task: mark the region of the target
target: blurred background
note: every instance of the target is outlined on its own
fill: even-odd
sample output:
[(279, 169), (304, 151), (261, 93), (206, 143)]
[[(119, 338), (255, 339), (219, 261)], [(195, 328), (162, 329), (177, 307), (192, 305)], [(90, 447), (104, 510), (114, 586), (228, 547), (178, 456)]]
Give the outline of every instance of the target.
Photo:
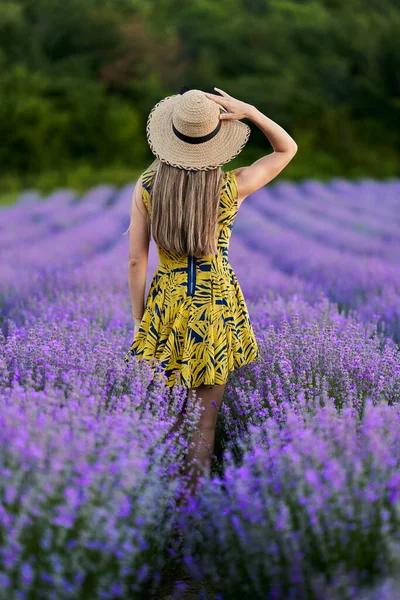
[[(278, 178), (292, 180), (366, 177), (380, 179), (398, 176), (400, 163), (400, 67), (400, 8), (397, 0), (227, 0), (209, 1), (148, 0), (1, 0), (0, 11), (0, 203), (11, 203), (22, 189), (33, 188), (45, 193), (60, 185), (82, 192), (99, 183), (121, 185), (136, 179), (153, 158), (145, 136), (146, 119), (153, 105), (167, 95), (177, 93), (182, 85), (210, 91), (215, 86), (255, 106), (286, 129), (298, 143), (299, 153)], [(273, 149), (255, 124), (248, 145), (227, 169), (250, 163)]]

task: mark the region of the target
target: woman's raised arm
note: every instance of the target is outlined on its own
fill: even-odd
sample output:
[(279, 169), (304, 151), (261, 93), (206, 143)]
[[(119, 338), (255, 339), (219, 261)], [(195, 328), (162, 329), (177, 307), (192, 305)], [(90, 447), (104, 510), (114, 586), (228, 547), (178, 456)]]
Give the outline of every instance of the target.
[(234, 169), (237, 182), (238, 192), (238, 206), (249, 195), (266, 185), (280, 173), (292, 159), (297, 151), (297, 145), (295, 141), (281, 126), (265, 115), (254, 106), (239, 100), (227, 94), (218, 88), (214, 88), (223, 96), (206, 93), (208, 97), (223, 106), (228, 112), (221, 113), (220, 118), (226, 120), (247, 118), (260, 128), (267, 138), (272, 146), (274, 151), (259, 159), (251, 165)]

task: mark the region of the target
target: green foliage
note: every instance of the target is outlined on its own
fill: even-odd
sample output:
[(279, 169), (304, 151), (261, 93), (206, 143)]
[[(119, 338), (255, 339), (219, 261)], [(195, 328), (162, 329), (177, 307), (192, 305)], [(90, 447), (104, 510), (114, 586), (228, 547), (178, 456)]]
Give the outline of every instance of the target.
[(136, 169), (129, 168), (129, 166), (118, 164), (114, 164), (96, 169), (89, 163), (81, 162), (67, 165), (64, 170), (50, 170), (28, 176), (20, 175), (10, 175), (0, 178), (0, 206), (12, 204), (16, 199), (21, 190), (25, 190), (29, 189), (36, 190), (45, 196), (58, 188), (63, 188), (74, 189), (77, 193), (82, 195), (96, 185), (113, 185), (119, 187), (135, 182), (141, 173)]
[[(384, 178), (399, 174), (400, 132), (393, 124), (399, 121), (400, 105), (400, 47), (397, 41), (400, 24), (400, 12), (397, 0), (355, 0), (350, 3), (334, 0), (222, 0), (218, 3), (202, 0), (181, 3), (176, 0), (107, 0), (70, 0), (7, 0), (0, 5), (0, 136), (4, 142), (0, 148), (0, 194), (9, 194), (28, 184), (46, 190), (51, 182), (64, 185), (72, 182), (79, 188), (97, 180), (101, 173), (108, 173), (108, 182), (119, 183), (123, 173), (134, 173), (133, 180), (152, 159), (145, 136), (146, 119), (153, 105), (166, 95), (177, 93), (181, 85), (210, 90), (214, 85), (255, 106), (285, 128), (297, 141), (299, 152), (281, 177), (295, 179), (314, 177), (323, 179), (336, 176)], [(253, 124), (250, 144), (229, 167), (246, 164), (273, 150), (261, 131)]]

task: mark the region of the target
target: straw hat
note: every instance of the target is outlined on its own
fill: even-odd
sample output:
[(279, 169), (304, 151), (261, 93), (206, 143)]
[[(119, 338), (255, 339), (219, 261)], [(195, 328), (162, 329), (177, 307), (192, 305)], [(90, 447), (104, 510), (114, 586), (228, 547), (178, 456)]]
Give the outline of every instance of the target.
[(221, 120), (218, 115), (222, 112), (228, 112), (225, 108), (208, 98), (202, 90), (183, 87), (178, 94), (168, 96), (156, 104), (151, 111), (147, 121), (146, 132), (148, 143), (153, 154), (163, 162), (173, 166), (191, 171), (208, 170), (214, 169), (228, 162), (240, 153), (249, 139), (251, 130), (248, 125), (238, 120)]

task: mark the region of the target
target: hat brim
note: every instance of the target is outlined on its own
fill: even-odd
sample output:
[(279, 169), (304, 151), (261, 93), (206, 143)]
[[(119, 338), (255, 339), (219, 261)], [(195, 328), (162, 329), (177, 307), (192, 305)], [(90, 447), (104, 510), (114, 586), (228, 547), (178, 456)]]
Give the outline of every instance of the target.
[[(172, 127), (172, 118), (174, 105), (180, 94), (176, 94), (163, 99), (154, 106), (149, 115), (146, 127), (147, 140), (153, 154), (163, 162), (176, 167), (191, 170), (211, 170), (228, 162), (240, 153), (249, 139), (251, 130), (248, 125), (238, 120), (220, 120), (221, 126), (217, 134), (208, 141), (197, 144), (193, 144), (183, 141), (174, 134)], [(220, 106), (221, 112), (226, 112), (224, 108)]]

